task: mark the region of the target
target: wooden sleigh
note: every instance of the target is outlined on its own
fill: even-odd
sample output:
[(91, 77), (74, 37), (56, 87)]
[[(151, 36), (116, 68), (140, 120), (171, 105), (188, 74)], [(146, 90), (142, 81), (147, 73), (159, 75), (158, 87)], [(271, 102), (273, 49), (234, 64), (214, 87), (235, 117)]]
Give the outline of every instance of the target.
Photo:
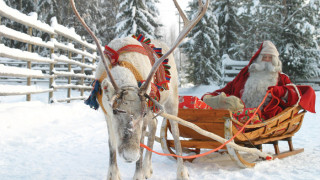
[[(247, 147), (255, 147), (262, 151), (262, 144), (273, 144), (275, 152), (272, 158), (282, 158), (300, 153), (304, 151), (304, 149), (294, 149), (292, 143), (292, 138), (296, 132), (300, 129), (306, 111), (299, 106), (294, 107), (289, 107), (274, 117), (257, 124), (251, 125), (247, 125), (245, 132), (240, 133), (234, 140), (236, 144)], [(207, 131), (211, 132), (227, 139), (229, 139), (238, 132), (236, 125), (243, 127), (241, 123), (233, 119), (232, 114), (229, 110), (197, 109), (179, 109), (178, 116), (183, 119), (194, 124)], [(221, 143), (210, 138), (206, 137), (187, 127), (179, 125), (179, 129), (181, 142), (181, 146), (199, 154), (201, 149), (214, 149), (220, 146)], [(163, 121), (161, 132), (161, 143), (164, 152), (169, 152), (175, 154), (174, 147), (174, 141), (168, 138), (168, 134), (170, 131), (169, 121)], [(253, 167), (256, 163), (245, 160), (242, 155), (238, 151), (227, 145), (223, 149), (226, 149), (231, 158), (237, 162), (241, 167)], [(278, 144), (278, 141), (287, 141), (289, 146), (289, 150), (285, 152), (280, 152)]]

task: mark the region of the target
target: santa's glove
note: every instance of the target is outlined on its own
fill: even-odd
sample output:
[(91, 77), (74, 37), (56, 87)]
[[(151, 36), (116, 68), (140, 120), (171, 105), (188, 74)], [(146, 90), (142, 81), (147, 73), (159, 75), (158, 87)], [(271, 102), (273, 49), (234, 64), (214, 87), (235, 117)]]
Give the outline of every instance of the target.
[(203, 101), (206, 101), (204, 100), (215, 96), (208, 94), (206, 96), (205, 94), (202, 98)]
[(287, 88), (284, 86), (272, 86), (268, 87), (268, 90), (272, 89), (272, 94), (277, 97), (279, 98), (286, 97), (288, 92), (287, 93)]
[(209, 95), (205, 95), (203, 98), (203, 101), (207, 104), (214, 109), (227, 109), (231, 111), (237, 111), (244, 108), (244, 105), (242, 101), (238, 97), (234, 96), (227, 96), (223, 91), (222, 93), (216, 96)]

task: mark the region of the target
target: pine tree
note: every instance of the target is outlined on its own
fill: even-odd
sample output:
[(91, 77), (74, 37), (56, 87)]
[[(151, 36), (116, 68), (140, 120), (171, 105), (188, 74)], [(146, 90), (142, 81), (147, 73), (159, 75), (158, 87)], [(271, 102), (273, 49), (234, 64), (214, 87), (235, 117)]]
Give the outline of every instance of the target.
[(98, 25), (99, 34), (98, 36), (101, 40), (103, 44), (108, 44), (110, 41), (116, 37), (115, 27), (116, 23), (116, 19), (117, 15), (119, 12), (119, 8), (120, 0), (110, 0), (106, 1), (102, 2), (101, 1), (100, 10), (102, 16), (100, 20), (99, 18)]
[(120, 5), (120, 13), (118, 14), (116, 28), (116, 33), (118, 37), (125, 37), (133, 34), (134, 35), (142, 34), (146, 37), (151, 38), (157, 38), (154, 32), (155, 32), (156, 28), (160, 26), (156, 21), (155, 17), (153, 16), (154, 11), (150, 10), (150, 8), (149, 8), (153, 2), (152, 0), (146, 0), (146, 1), (148, 5), (147, 6), (144, 0), (124, 0)]
[(276, 34), (278, 39), (277, 43), (283, 65), (283, 71), (295, 78), (301, 78), (305, 77), (312, 76), (316, 73), (317, 69), (314, 68), (314, 66), (317, 62), (318, 56), (319, 58), (319, 53), (316, 49), (316, 45), (314, 39), (314, 33), (316, 32), (311, 29), (314, 27), (314, 20), (312, 16), (308, 15), (311, 11), (310, 6), (305, 4), (304, 0), (293, 0), (289, 1), (283, 1), (282, 8), (283, 17), (281, 22), (278, 24), (281, 26), (281, 30)]
[(214, 11), (218, 18), (218, 23), (220, 35), (220, 57), (224, 54), (228, 54), (232, 59), (236, 59), (237, 58), (238, 48), (234, 48), (239, 44), (239, 36), (244, 30), (243, 24), (241, 24), (239, 19), (237, 15), (238, 9), (238, 0), (216, 0), (218, 1), (213, 1)]
[(239, 20), (241, 25), (242, 23), (243, 31), (243, 32), (238, 33), (238, 41), (237, 45), (233, 46), (234, 53), (233, 58), (236, 60), (249, 60), (257, 49), (261, 43), (262, 42), (260, 38), (259, 37), (260, 33), (259, 28), (259, 15), (258, 17), (259, 7), (255, 5), (253, 1), (244, 1), (239, 4), (239, 6), (243, 9), (241, 14), (239, 14)]
[[(213, 13), (212, 6), (209, 6), (207, 12), (204, 16), (188, 35), (189, 40), (181, 45), (181, 46), (188, 57), (187, 75), (187, 79), (191, 82), (196, 85), (205, 84), (210, 84), (210, 82), (220, 80), (220, 70), (221, 66), (219, 52), (219, 31), (217, 19)], [(198, 9), (198, 0), (195, 0), (189, 3), (189, 8), (191, 9), (188, 13), (189, 18), (195, 16)]]
[(146, 0), (146, 5), (149, 10), (150, 14), (154, 17), (156, 17), (155, 22), (157, 23), (157, 27), (156, 25), (155, 28), (154, 35), (156, 39), (158, 39), (162, 38), (161, 31), (161, 27), (163, 27), (163, 26), (159, 21), (161, 20), (158, 18), (160, 13), (159, 12), (158, 8), (157, 8), (156, 4), (159, 3), (159, 0)]
[[(99, 21), (102, 17), (102, 15), (99, 8), (100, 2), (100, 0), (93, 0), (89, 1), (85, 0), (78, 0), (79, 5), (77, 6), (78, 10), (81, 14), (85, 21), (88, 26), (97, 37), (99, 33), (98, 27), (98, 23)], [(85, 36), (87, 41), (93, 41), (91, 37), (77, 19), (74, 19), (74, 25), (73, 27), (71, 23), (70, 26), (75, 28), (76, 30), (77, 28), (77, 33), (81, 36)]]
[(264, 40), (271, 40), (277, 47), (280, 54), (280, 58), (283, 63), (283, 71), (293, 78), (298, 77), (316, 76), (319, 72), (316, 58), (320, 55), (314, 40), (317, 32), (316, 29), (319, 28), (319, 1), (312, 0), (306, 5), (304, 0), (286, 0), (280, 1), (260, 0), (259, 3), (247, 3), (244, 9), (244, 13), (240, 14), (241, 24), (245, 24), (245, 30), (239, 38), (243, 48), (238, 50), (246, 60), (250, 59), (253, 54), (259, 46)]

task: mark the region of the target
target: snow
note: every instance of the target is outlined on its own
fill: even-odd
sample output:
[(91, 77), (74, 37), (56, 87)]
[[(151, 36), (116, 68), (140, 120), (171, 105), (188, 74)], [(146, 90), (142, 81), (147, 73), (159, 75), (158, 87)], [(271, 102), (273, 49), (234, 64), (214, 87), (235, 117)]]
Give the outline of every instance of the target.
[(54, 18), (51, 18), (51, 25), (56, 33), (61, 35), (70, 39), (78, 42), (87, 47), (91, 49), (96, 50), (96, 46), (97, 45), (88, 43), (85, 41), (83, 41), (80, 35), (76, 34), (75, 30), (72, 26), (72, 28), (68, 28), (63, 26), (59, 24), (58, 23), (56, 17), (52, 17)]
[(33, 86), (15, 85), (4, 85), (0, 84), (0, 96), (5, 95), (20, 95), (30, 93), (35, 93), (46, 92), (53, 91), (53, 89), (45, 89), (38, 86)]
[[(101, 110), (96, 111), (84, 105), (83, 101), (76, 101), (68, 104), (64, 103), (47, 104), (45, 101), (18, 102), (22, 101), (13, 97), (0, 97), (0, 152), (1, 156), (0, 163), (0, 179), (4, 180), (53, 179), (82, 179), (89, 180), (106, 179), (109, 155), (107, 127)], [(258, 162), (254, 168), (241, 169), (225, 154), (221, 155), (216, 153), (197, 159), (192, 163), (186, 163), (191, 179), (209, 180), (214, 179), (284, 179), (320, 179), (320, 145), (318, 134), (320, 126), (318, 114), (307, 113), (301, 129), (293, 138), (294, 148), (306, 148), (303, 153), (280, 160)], [(154, 155), (152, 160), (154, 173), (151, 180), (176, 179), (176, 162), (166, 157)], [(193, 87), (180, 88), (180, 95), (194, 95), (199, 97), (206, 92), (218, 89), (217, 85)], [(135, 165), (125, 163), (118, 157), (118, 162), (122, 179), (127, 180), (132, 179)], [(263, 147), (266, 152), (273, 152), (273, 148), (270, 144)], [(155, 143), (154, 150), (162, 152), (160, 143)], [(280, 150), (287, 150), (287, 144), (280, 142)], [(319, 109), (320, 101), (316, 101), (316, 109)], [(159, 123), (163, 122), (159, 118)], [(315, 93), (319, 96), (320, 92)]]
[(29, 43), (37, 45), (42, 46), (49, 48), (54, 48), (54, 44), (53, 43), (49, 41), (50, 42), (45, 42), (39, 37), (34, 37), (18, 31), (16, 31), (3, 25), (0, 25), (0, 35), (4, 36), (10, 39), (17, 40), (27, 43)]
[(19, 49), (16, 49), (8, 47), (3, 44), (0, 44), (0, 57), (5, 57), (14, 59), (18, 59), (26, 61), (41, 62), (43, 62), (54, 63), (54, 61), (52, 59), (40, 56), (39, 54), (26, 51), (23, 51)]
[[(63, 55), (56, 54), (52, 54), (52, 57), (55, 61), (60, 62), (64, 62), (66, 63), (78, 65), (84, 67), (90, 68), (94, 70), (95, 70), (96, 66), (97, 65), (92, 65), (79, 62), (75, 60), (69, 59), (67, 56)], [(97, 54), (93, 55), (96, 56), (96, 55)]]
[(42, 71), (38, 70), (34, 70), (23, 68), (14, 67), (6, 66), (2, 64), (0, 64), (0, 74), (17, 74), (29, 76), (43, 76)]
[(93, 59), (96, 59), (96, 54), (92, 54), (87, 52), (88, 51), (84, 51), (74, 48), (74, 45), (70, 43), (69, 43), (66, 45), (57, 41), (56, 39), (52, 38), (51, 40), (54, 44), (56, 48), (65, 50), (70, 51), (74, 53), (83, 55)]
[(31, 16), (26, 15), (22, 13), (15, 9), (13, 9), (7, 6), (7, 4), (2, 0), (0, 0), (0, 15), (8, 18), (15, 21), (37, 29), (42, 31), (47, 32), (50, 34), (54, 34), (54, 29), (48, 25), (36, 19), (37, 15), (36, 15), (33, 13), (31, 13)]
[[(48, 93), (32, 95), (33, 102), (23, 102), (26, 96), (0, 96), (0, 180), (57, 179), (84, 179), (89, 180), (106, 179), (109, 158), (108, 139), (106, 124), (101, 110), (96, 111), (84, 105), (83, 101), (75, 101), (69, 104), (63, 103), (47, 104)], [(204, 157), (196, 159), (193, 163), (186, 163), (191, 179), (201, 179), (205, 180), (220, 179), (320, 179), (320, 145), (318, 134), (320, 126), (317, 120), (320, 115), (307, 113), (301, 129), (293, 138), (295, 148), (306, 148), (303, 153), (280, 160), (258, 162), (254, 168), (241, 169), (225, 154), (214, 153)], [(74, 29), (60, 27), (53, 18), (52, 26), (46, 25), (37, 20), (37, 15), (33, 13), (29, 16), (22, 14), (18, 11), (7, 7), (3, 0), (0, 0), (0, 15), (13, 19), (19, 22), (22, 18), (29, 25), (51, 34), (55, 31), (74, 38), (78, 41), (82, 41), (80, 36), (75, 37)], [(153, 175), (150, 179), (176, 179), (176, 161), (163, 156), (153, 155)], [(14, 57), (19, 59), (53, 63), (53, 59), (42, 57), (34, 53), (12, 49), (0, 44), (0, 56)], [(160, 15), (165, 27), (177, 26), (176, 10), (172, 1), (160, 0)], [(0, 92), (5, 92), (17, 94), (32, 91), (43, 91), (48, 86), (36, 86), (8, 85), (0, 84)], [(219, 88), (215, 85), (194, 87), (190, 84), (186, 84), (180, 90), (180, 95), (191, 95), (200, 97), (205, 93)], [(132, 179), (136, 164), (125, 164), (119, 157), (119, 163), (122, 179)], [(0, 71), (4, 73), (11, 73), (16, 70), (0, 65)], [(75, 48), (62, 44), (58, 44), (54, 40), (49, 42), (72, 51)], [(41, 71), (27, 70), (21, 74), (37, 75)], [(59, 90), (53, 94), (59, 99), (60, 94), (66, 94), (66, 90)], [(155, 143), (154, 150), (162, 152), (160, 143)], [(280, 142), (280, 150), (287, 150), (287, 144)], [(265, 145), (264, 150), (268, 152), (273, 152), (273, 147)], [(19, 35), (16, 31), (3, 30), (8, 34)], [(184, 10), (188, 1), (180, 1), (179, 2)], [(73, 61), (61, 56), (53, 58), (58, 58), (62, 61)], [(316, 110), (320, 105), (319, 100), (316, 101)], [(234, 62), (228, 58), (228, 64), (234, 64)], [(95, 48), (95, 46), (85, 43), (85, 45)], [(162, 121), (159, 117), (159, 129)], [(29, 41), (39, 41), (34, 38)], [(86, 56), (93, 57), (84, 52)], [(243, 62), (246, 66), (249, 62)]]
[(242, 61), (229, 59), (231, 58), (226, 54), (225, 53), (222, 57), (222, 63), (223, 61), (224, 65), (235, 66), (245, 66), (249, 64), (249, 61)]

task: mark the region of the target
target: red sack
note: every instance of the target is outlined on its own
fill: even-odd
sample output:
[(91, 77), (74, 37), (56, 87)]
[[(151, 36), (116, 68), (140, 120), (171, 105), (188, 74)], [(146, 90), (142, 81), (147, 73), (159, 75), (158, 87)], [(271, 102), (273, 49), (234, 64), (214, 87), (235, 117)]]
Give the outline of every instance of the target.
[(179, 96), (179, 108), (184, 109), (213, 109), (209, 106), (204, 102), (197, 97), (195, 96)]

